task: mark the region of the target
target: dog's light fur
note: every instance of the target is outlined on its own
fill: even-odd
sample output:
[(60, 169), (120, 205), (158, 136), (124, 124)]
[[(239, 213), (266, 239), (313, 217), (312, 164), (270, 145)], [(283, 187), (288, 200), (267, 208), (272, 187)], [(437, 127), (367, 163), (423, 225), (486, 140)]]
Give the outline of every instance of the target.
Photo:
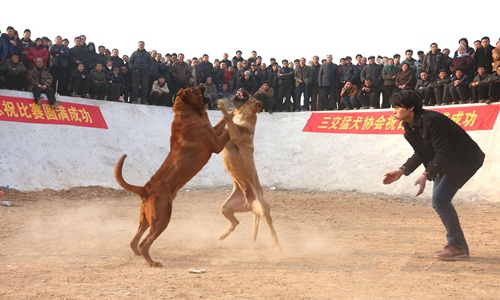
[[(172, 203), (179, 189), (198, 173), (208, 161), (213, 153), (220, 153), (230, 138), (224, 127), (225, 123), (223, 119), (213, 128), (205, 110), (205, 105), (207, 100), (204, 96), (204, 87), (198, 87), (193, 89), (189, 88), (180, 90), (177, 94), (173, 110), (175, 114), (171, 130), (170, 151), (160, 168), (143, 187), (129, 184), (123, 179), (122, 172), (123, 165), (126, 155), (122, 156), (117, 163), (115, 169), (115, 178), (119, 185), (127, 190), (138, 194), (142, 200), (140, 212), (139, 229), (129, 244), (136, 255), (142, 255), (151, 267), (162, 267), (161, 262), (151, 260), (149, 252), (150, 247), (155, 240), (167, 227), (171, 219)], [(149, 234), (139, 243), (142, 236), (149, 227)]]
[(271, 207), (264, 199), (263, 192), (256, 169), (254, 159), (254, 135), (257, 118), (257, 114), (262, 107), (262, 103), (249, 95), (247, 100), (243, 102), (233, 100), (234, 108), (229, 114), (223, 101), (218, 101), (218, 107), (222, 112), (224, 116), (229, 134), (230, 140), (222, 152), (222, 156), (226, 169), (234, 181), (232, 193), (221, 206), (221, 212), (231, 223), (230, 228), (219, 236), (221, 240), (226, 238), (235, 229), (239, 222), (235, 216), (235, 213), (252, 211), (254, 214), (254, 241), (257, 237), (260, 216), (264, 218), (270, 228), (273, 242), (273, 247), (281, 252), (281, 247), (276, 233), (273, 224), (272, 218), (270, 213)]

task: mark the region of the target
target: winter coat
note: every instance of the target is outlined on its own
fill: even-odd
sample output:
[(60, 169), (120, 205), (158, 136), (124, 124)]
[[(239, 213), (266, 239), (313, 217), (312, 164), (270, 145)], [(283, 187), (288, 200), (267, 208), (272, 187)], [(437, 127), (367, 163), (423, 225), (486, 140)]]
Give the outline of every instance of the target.
[(129, 62), (131, 71), (132, 70), (148, 70), (149, 72), (151, 64), (154, 63), (152, 58), (150, 54), (144, 49), (145, 50), (141, 50), (137, 49), (139, 50), (134, 51), (130, 57), (130, 61)]
[(300, 83), (299, 82), (300, 79), (304, 82), (306, 86), (310, 86), (312, 82), (313, 76), (313, 71), (311, 67), (306, 65), (307, 66), (301, 67), (302, 66), (297, 67), (294, 71), (294, 75), (295, 85), (297, 87), (299, 87)]
[(26, 90), (31, 92), (35, 86), (40, 85), (38, 84), (45, 85), (49, 87), (50, 87), (52, 83), (52, 76), (48, 68), (44, 67), (40, 69), (33, 67), (27, 72), (27, 76), (26, 77), (27, 83)]
[(321, 87), (338, 87), (339, 83), (338, 65), (334, 63), (326, 63), (321, 65), (319, 70), (318, 77), (318, 85)]
[(42, 45), (38, 46), (36, 46), (29, 48), (27, 57), (29, 62), (29, 66), (27, 67), (31, 68), (35, 66), (34, 59), (37, 58), (41, 58), (43, 61), (43, 66), (47, 68), (47, 63), (49, 59), (49, 53), (47, 49)]
[(50, 68), (60, 67), (64, 68), (68, 68), (70, 65), (70, 50), (67, 46), (54, 44), (49, 47), (50, 61)]

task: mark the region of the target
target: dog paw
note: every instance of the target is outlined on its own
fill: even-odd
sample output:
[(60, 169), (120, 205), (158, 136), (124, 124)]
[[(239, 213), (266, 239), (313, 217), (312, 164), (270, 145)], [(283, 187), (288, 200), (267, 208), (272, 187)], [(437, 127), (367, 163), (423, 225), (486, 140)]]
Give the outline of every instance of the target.
[(225, 104), (223, 100), (218, 100), (217, 103), (217, 108), (220, 110), (226, 111), (226, 107)]
[(160, 262), (156, 262), (152, 261), (154, 262), (150, 263), (150, 267), (155, 268), (159, 267), (163, 267), (163, 266)]

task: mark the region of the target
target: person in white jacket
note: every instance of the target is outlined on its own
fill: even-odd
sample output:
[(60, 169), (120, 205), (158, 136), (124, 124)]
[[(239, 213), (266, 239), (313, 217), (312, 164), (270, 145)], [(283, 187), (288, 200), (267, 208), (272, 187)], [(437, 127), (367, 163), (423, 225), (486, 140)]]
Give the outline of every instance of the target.
[(170, 93), (164, 75), (160, 75), (158, 79), (153, 82), (152, 86), (152, 90), (150, 94), (150, 101), (149, 101), (151, 105), (166, 106), (167, 106), (167, 100)]

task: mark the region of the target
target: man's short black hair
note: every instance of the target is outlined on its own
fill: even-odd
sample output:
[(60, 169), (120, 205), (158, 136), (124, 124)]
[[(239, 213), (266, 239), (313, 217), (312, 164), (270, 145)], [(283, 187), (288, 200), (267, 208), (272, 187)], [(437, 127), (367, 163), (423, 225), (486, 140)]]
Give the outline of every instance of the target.
[(399, 107), (403, 107), (408, 109), (413, 107), (415, 112), (422, 110), (422, 101), (417, 93), (411, 90), (403, 90), (392, 94), (394, 95), (390, 96), (390, 102), (392, 106), (393, 107), (397, 106)]

